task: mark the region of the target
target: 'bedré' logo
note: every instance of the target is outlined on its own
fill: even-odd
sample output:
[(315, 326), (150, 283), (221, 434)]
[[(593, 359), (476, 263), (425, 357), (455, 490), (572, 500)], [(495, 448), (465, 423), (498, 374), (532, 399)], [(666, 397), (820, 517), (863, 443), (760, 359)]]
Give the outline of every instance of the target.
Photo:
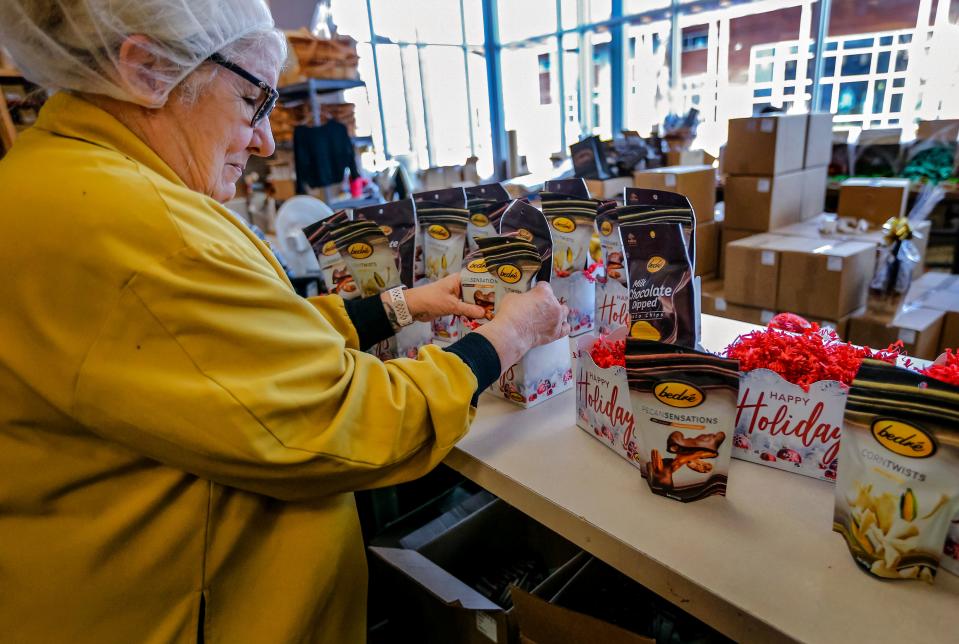
[(337, 253), (337, 248), (334, 241), (328, 241), (323, 245), (322, 250), (322, 254), (326, 256), (330, 256)]
[(514, 284), (520, 280), (521, 276), (521, 272), (518, 267), (510, 264), (505, 264), (498, 267), (497, 274), (500, 279), (509, 284)]
[(444, 240), (448, 239), (451, 235), (448, 229), (441, 225), (437, 224), (433, 224), (428, 227), (427, 232), (432, 238), (439, 240)]
[(364, 259), (368, 257), (372, 254), (373, 250), (369, 244), (362, 242), (355, 242), (357, 243), (350, 244), (347, 249), (347, 253), (352, 257), (356, 259)]
[(478, 227), (484, 227), (489, 225), (489, 218), (485, 215), (481, 213), (476, 213), (471, 216), (470, 220), (473, 224)]
[(654, 389), (654, 394), (657, 399), (667, 405), (672, 407), (683, 408), (690, 408), (695, 407), (703, 403), (705, 399), (705, 395), (702, 390), (688, 383), (676, 381), (666, 381), (656, 385)]
[(666, 261), (663, 257), (655, 256), (650, 258), (647, 264), (647, 271), (651, 273), (657, 272), (666, 266)]
[(608, 236), (612, 234), (613, 228), (612, 224), (609, 220), (604, 220), (600, 226), (600, 233), (604, 236)]
[(480, 259), (475, 259), (469, 262), (467, 266), (467, 270), (473, 273), (486, 273), (487, 269), (484, 258), (478, 258)]
[(558, 217), (553, 220), (553, 226), (558, 232), (569, 233), (576, 229), (576, 223), (572, 220), (566, 217)]
[(925, 458), (933, 455), (936, 451), (937, 447), (931, 435), (918, 427), (904, 422), (886, 418), (879, 418), (872, 423), (871, 430), (874, 437), (883, 447), (896, 454), (912, 458)]

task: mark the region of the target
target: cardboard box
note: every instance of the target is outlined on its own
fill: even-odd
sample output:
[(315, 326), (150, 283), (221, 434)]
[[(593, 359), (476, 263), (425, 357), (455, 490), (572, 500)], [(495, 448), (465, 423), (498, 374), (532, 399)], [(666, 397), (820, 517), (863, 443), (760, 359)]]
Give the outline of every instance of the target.
[(956, 142), (959, 137), (959, 119), (942, 119), (938, 120), (923, 120), (919, 121), (916, 133), (916, 140), (933, 140), (945, 142)]
[(666, 166), (672, 166), (707, 165), (712, 165), (717, 159), (703, 150), (683, 150), (681, 151), (670, 151), (666, 153)]
[(782, 115), (778, 116), (764, 116), (734, 119), (729, 120), (727, 143), (723, 161), (724, 171), (730, 175), (739, 175), (768, 176), (797, 171), (803, 169), (806, 146), (807, 115)]
[(622, 203), (623, 197), (623, 190), (627, 187), (633, 187), (633, 177), (618, 177), (604, 180), (592, 179), (587, 179), (586, 184), (590, 194), (593, 199), (601, 199), (605, 200), (616, 199)]
[(284, 201), (291, 198), (296, 195), (296, 185), (295, 181), (288, 179), (282, 179), (278, 180), (272, 180), (270, 183), (272, 189), (271, 194), (276, 201)]
[(907, 308), (920, 307), (941, 311), (945, 313), (944, 323), (937, 352), (942, 353), (946, 348), (959, 349), (959, 276), (942, 273), (927, 273), (913, 283), (907, 298)]
[(837, 214), (841, 217), (851, 217), (857, 219), (864, 219), (879, 226), (883, 225), (889, 218), (904, 215), (911, 182), (907, 179), (874, 179), (852, 178), (844, 181), (840, 187)]
[(545, 568), (557, 571), (531, 591), (536, 595), (553, 595), (558, 581), (566, 581), (583, 566), (578, 547), (501, 501), (496, 501), (473, 514), (417, 550), (377, 547), (369, 547), (371, 563), (391, 586), (390, 622), (395, 622), (398, 632), (412, 634), (415, 641), (436, 643), (459, 642), (472, 644), (507, 643), (517, 641), (518, 636), (514, 618), (510, 609), (491, 600), (472, 587), (505, 562), (519, 558), (538, 559)]
[(863, 242), (852, 242), (824, 243), (814, 239), (795, 238), (799, 243), (794, 248), (781, 251), (780, 256), (779, 280), (775, 308), (780, 311), (787, 311), (830, 320), (837, 320), (861, 307), (865, 306), (868, 286), (875, 266), (875, 245)]
[(763, 309), (752, 307), (748, 307), (728, 302), (725, 297), (724, 292), (715, 292), (709, 293), (703, 292), (701, 300), (701, 312), (706, 315), (711, 315), (757, 325), (764, 326), (775, 316), (775, 311), (768, 309)]
[(937, 358), (945, 316), (944, 312), (926, 308), (913, 308), (900, 313), (889, 326), (866, 315), (852, 318), (849, 325), (848, 341), (858, 345), (876, 348), (884, 348), (898, 340), (902, 340), (907, 354), (914, 357), (931, 360)]
[(800, 213), (800, 220), (804, 221), (818, 217), (824, 211), (828, 178), (828, 166), (822, 166), (804, 169), (802, 173), (803, 178)]
[(779, 258), (779, 245), (790, 239), (798, 239), (766, 234), (748, 237), (726, 245), (726, 252), (724, 274), (726, 299), (732, 303), (761, 309), (774, 310), (776, 306), (776, 293), (779, 280), (780, 263)]
[(804, 173), (800, 171), (772, 176), (728, 176), (725, 185), (725, 225), (735, 229), (763, 232), (798, 222), (801, 220)]
[[(870, 243), (877, 247), (877, 261), (878, 259), (878, 247), (884, 243), (885, 231), (880, 227), (873, 226), (866, 232), (844, 232), (826, 233), (822, 231), (836, 229), (835, 215), (828, 213), (823, 213), (815, 218), (795, 224), (776, 229), (772, 233), (780, 235), (804, 237), (811, 239), (817, 239), (824, 242), (857, 241)], [(915, 227), (916, 236), (913, 242), (921, 258), (914, 270), (914, 279), (921, 277), (925, 270), (925, 262), (931, 230), (931, 222), (927, 220)], [(826, 223), (832, 221), (831, 225)]]
[(728, 244), (757, 234), (756, 232), (730, 228), (724, 221), (720, 229), (720, 253), (717, 277), (723, 277), (725, 270), (725, 265), (726, 247)]
[(521, 644), (594, 644), (598, 641), (607, 644), (651, 644), (656, 641), (630, 632), (598, 619), (550, 603), (518, 589), (513, 588), (512, 593), (517, 621), (519, 626)]
[(698, 224), (714, 220), (716, 184), (716, 172), (712, 166), (681, 166), (660, 168), (634, 172), (634, 186), (647, 189), (664, 190), (681, 194), (687, 197), (694, 211)]
[(696, 264), (695, 275), (700, 276), (711, 276), (717, 273), (719, 265), (719, 252), (720, 224), (714, 221), (698, 224), (696, 228)]
[(811, 113), (807, 115), (806, 140), (803, 168), (825, 167), (829, 165), (832, 156), (833, 126), (833, 114), (826, 112), (821, 113)]

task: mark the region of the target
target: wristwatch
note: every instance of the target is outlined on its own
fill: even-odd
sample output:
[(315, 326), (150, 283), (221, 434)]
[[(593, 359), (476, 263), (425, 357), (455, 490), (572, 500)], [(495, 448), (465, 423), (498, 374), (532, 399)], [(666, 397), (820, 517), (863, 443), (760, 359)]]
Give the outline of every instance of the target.
[(407, 304), (404, 293), (404, 286), (399, 286), (387, 291), (388, 302), (384, 302), (388, 318), (389, 318), (394, 330), (407, 326), (413, 323), (414, 319), (410, 313)]

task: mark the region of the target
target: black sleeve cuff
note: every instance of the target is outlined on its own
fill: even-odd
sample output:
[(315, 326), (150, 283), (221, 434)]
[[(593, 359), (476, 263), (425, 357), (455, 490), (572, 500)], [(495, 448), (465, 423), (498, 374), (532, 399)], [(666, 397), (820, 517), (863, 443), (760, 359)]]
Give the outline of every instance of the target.
[(360, 349), (364, 351), (389, 338), (395, 334), (386, 312), (381, 297), (379, 295), (355, 300), (344, 300), (344, 304), (347, 314), (356, 330), (359, 338)]
[(478, 381), (477, 388), (470, 404), (475, 407), (478, 402), (478, 397), (480, 393), (491, 385), (499, 378), (501, 371), (501, 365), (499, 357), (493, 345), (484, 337), (477, 333), (468, 333), (461, 339), (444, 349), (445, 350), (458, 356), (470, 367)]

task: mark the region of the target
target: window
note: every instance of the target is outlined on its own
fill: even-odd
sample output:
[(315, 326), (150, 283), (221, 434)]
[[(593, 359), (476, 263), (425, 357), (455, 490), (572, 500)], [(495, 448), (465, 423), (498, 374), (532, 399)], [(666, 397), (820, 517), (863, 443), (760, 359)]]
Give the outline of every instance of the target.
[(626, 25), (627, 59), (625, 71), (626, 75), (625, 83), (627, 95), (627, 107), (625, 117), (625, 125), (627, 129), (634, 130), (645, 136), (649, 134), (653, 128), (662, 122), (669, 110), (670, 80), (669, 62), (667, 57), (668, 45), (670, 38), (670, 24), (669, 20), (649, 21), (639, 21)]
[(843, 83), (839, 86), (839, 95), (837, 109), (837, 114), (862, 114), (868, 85), (866, 81)]
[(888, 72), (889, 68), (890, 56), (890, 51), (883, 51), (878, 54), (877, 63), (877, 67), (876, 72), (880, 74), (884, 74)]
[(538, 56), (539, 98), (540, 105), (547, 105), (552, 102), (551, 95), (550, 54), (543, 53)]
[(544, 56), (549, 61), (546, 67), (549, 85), (549, 96), (557, 95), (558, 80), (556, 59), (557, 53), (555, 38), (544, 42), (533, 42), (518, 46), (504, 47), (501, 53), (501, 64), (503, 75), (503, 95), (505, 128), (516, 132), (516, 138), (519, 155), (524, 155), (531, 170), (547, 170), (550, 166), (549, 156), (562, 150), (559, 127), (560, 117), (559, 106), (555, 100), (545, 104), (541, 103), (541, 83), (529, 81), (538, 77), (544, 66), (541, 62)]
[(887, 82), (884, 80), (879, 80), (874, 82), (873, 97), (873, 113), (881, 113), (885, 110), (883, 108), (886, 86)]
[[(499, 22), (499, 32), (501, 42), (508, 43), (531, 37), (545, 35), (556, 31), (557, 25), (556, 0), (492, 0), (497, 3)], [(394, 0), (385, 0), (389, 2)]]
[(842, 76), (851, 76), (868, 74), (870, 70), (871, 60), (871, 54), (847, 54), (843, 59), (842, 69), (841, 70)]

